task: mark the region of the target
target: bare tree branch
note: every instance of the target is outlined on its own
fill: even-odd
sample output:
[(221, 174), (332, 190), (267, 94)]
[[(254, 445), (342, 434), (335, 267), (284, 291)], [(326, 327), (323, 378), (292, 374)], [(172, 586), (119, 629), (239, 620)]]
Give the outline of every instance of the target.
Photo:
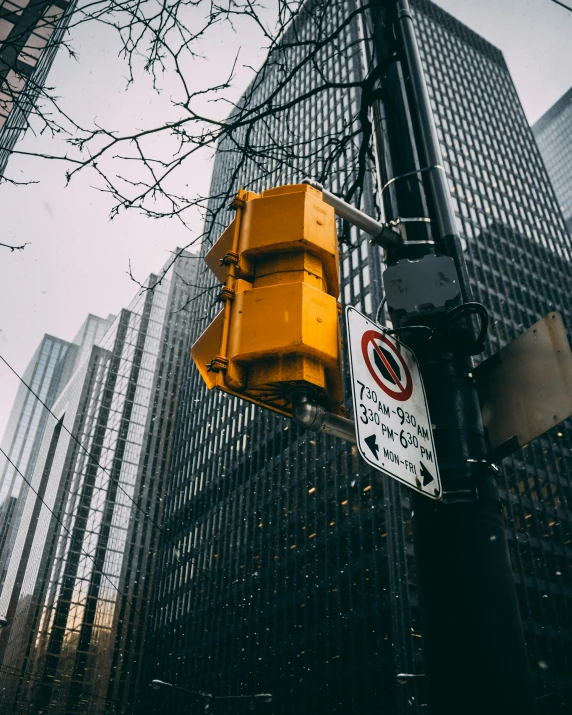
[[(36, 96), (28, 122), (37, 131), (65, 137), (68, 149), (62, 153), (13, 149), (13, 153), (64, 163), (68, 183), (81, 172), (92, 171), (98, 179), (97, 188), (112, 198), (111, 219), (127, 209), (135, 209), (152, 219), (172, 218), (191, 231), (198, 211), (206, 227), (181, 250), (213, 241), (227, 219), (227, 209), (239, 185), (254, 191), (272, 184), (277, 173), (299, 177), (310, 174), (359, 204), (371, 161), (371, 108), (387, 67), (363, 71), (361, 41), (355, 31), (361, 16), (376, 3), (355, 4), (346, 0), (315, 0), (311, 5), (300, 0), (276, 0), (269, 8), (257, 0), (96, 0), (88, 0), (77, 7), (69, 19), (68, 33), (57, 41), (74, 57), (69, 37), (83, 23), (99, 23), (114, 30), (120, 39), (120, 54), (127, 64), (127, 85), (134, 83), (141, 71), (148, 74), (157, 93), (162, 91), (165, 76), (169, 78), (171, 116), (151, 126), (122, 132), (101, 122), (85, 127), (50, 89), (30, 86)], [(245, 29), (258, 35), (268, 54), (257, 72), (251, 68), (251, 82), (238, 102), (232, 100), (241, 51), (238, 47), (223, 79), (213, 86), (201, 86), (199, 73), (193, 72), (204, 60), (209, 41), (219, 32), (229, 32), (238, 38)], [(185, 172), (192, 171), (193, 161), (215, 153), (232, 158), (232, 168), (224, 187), (211, 187), (210, 194), (189, 194), (186, 190)], [(317, 102), (324, 107), (341, 93), (352, 106), (343, 125), (313, 125), (311, 133), (300, 131), (293, 118)], [(341, 76), (336, 68), (335, 56), (355, 57), (355, 71)], [(17, 102), (18, 90), (8, 88), (9, 102)], [(151, 290), (134, 277), (130, 265), (128, 274), (144, 290)], [(9, 41), (22, 43), (22, 37), (9, 37)], [(350, 156), (356, 164), (348, 171)], [(40, 6), (44, 0), (30, 0)], [(169, 266), (179, 260), (176, 254)]]
[(13, 245), (2, 243), (0, 243), (0, 247), (8, 248), (11, 252), (20, 251), (24, 250), (27, 245), (29, 245), (29, 243), (27, 242), (21, 245)]

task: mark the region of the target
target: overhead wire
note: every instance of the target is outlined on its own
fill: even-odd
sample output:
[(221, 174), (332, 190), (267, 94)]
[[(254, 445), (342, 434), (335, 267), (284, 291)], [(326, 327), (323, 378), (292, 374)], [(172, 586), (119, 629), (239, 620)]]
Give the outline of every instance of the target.
[[(117, 593), (123, 598), (128, 598), (127, 594), (123, 592), (118, 588), (104, 571), (97, 569), (97, 565), (94, 557), (82, 548), (81, 544), (65, 525), (60, 518), (51, 508), (31, 483), (9, 457), (1, 446), (0, 451), (40, 501), (48, 510), (79, 549), (79, 551), (91, 560), (96, 568), (96, 573), (98, 573), (106, 579)], [(137, 615), (142, 618), (142, 614), (130, 603)]]
[[(125, 598), (135, 613), (139, 618), (143, 618), (142, 614), (135, 606), (127, 594), (118, 588), (104, 571), (97, 569), (97, 565), (93, 556), (83, 549), (81, 545), (62, 521), (48, 505), (31, 483), (22, 473), (2, 448), (0, 446), (0, 451), (37, 497), (48, 510), (78, 548), (80, 552), (91, 560), (95, 568), (95, 572), (100, 574), (103, 578), (107, 580), (112, 587), (121, 598)], [(99, 696), (89, 693), (85, 693), (85, 696), (101, 698), (103, 696)]]
[[(25, 381), (0, 353), (0, 358), (11, 371), (30, 392), (56, 420), (61, 423), (62, 427), (81, 448), (85, 453), (102, 471), (108, 475), (111, 480), (129, 499), (136, 508), (158, 529), (160, 533), (164, 533), (163, 527), (156, 522), (123, 488), (117, 479), (116, 481), (110, 472), (99, 463), (92, 454), (66, 426), (30, 386)], [(197, 554), (191, 560), (197, 572), (205, 576), (211, 583), (216, 585), (213, 578), (202, 568), (197, 563)], [(18, 468), (11, 461), (2, 449), (2, 452), (25, 481), (29, 484)], [(177, 560), (181, 562), (180, 555)], [(126, 595), (117, 590), (122, 595)]]
[[(114, 478), (110, 471), (101, 465), (91, 452), (84, 446), (75, 434), (62, 422), (62, 427), (86, 454), (104, 473), (108, 475), (110, 479), (145, 517), (161, 532), (163, 532), (162, 528), (133, 498), (123, 487), (118, 480)], [(54, 418), (59, 421), (59, 419), (50, 408), (32, 388), (25, 381), (11, 365), (7, 361), (1, 354), (0, 358), (9, 369)]]
[[(106, 579), (119, 596), (126, 599), (136, 615), (143, 620), (143, 615), (135, 606), (132, 599), (124, 592), (118, 588), (104, 571), (97, 569), (97, 565), (94, 557), (82, 548), (82, 546), (65, 525), (60, 518), (46, 502), (44, 499), (0, 446), (0, 451), (11, 465), (41, 502), (53, 516), (61, 527), (78, 548), (80, 553), (89, 558), (95, 566), (95, 572), (100, 574), (105, 579)], [(198, 572), (200, 572), (214, 583), (214, 580), (202, 569), (194, 564)], [(90, 697), (102, 697), (96, 696), (89, 694)]]
[(376, 323), (380, 324), (381, 320), (382, 313), (387, 300), (386, 296), (384, 296), (376, 312), (376, 315), (375, 319)]
[(551, 0), (556, 4), (557, 4), (571, 12), (572, 12), (572, 7), (569, 6), (564, 4), (565, 3), (560, 2), (560, 0)]

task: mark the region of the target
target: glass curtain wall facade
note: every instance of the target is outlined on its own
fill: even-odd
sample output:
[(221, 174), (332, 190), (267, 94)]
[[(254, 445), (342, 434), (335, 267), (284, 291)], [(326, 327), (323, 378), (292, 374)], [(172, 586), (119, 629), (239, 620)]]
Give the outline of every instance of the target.
[(568, 231), (572, 236), (572, 87), (533, 125), (533, 131), (565, 218), (567, 225)]
[[(221, 393), (208, 393), (190, 360), (185, 369), (164, 510), (165, 530), (161, 537), (145, 658), (146, 682), (156, 678), (187, 688), (225, 695), (265, 692), (273, 694), (272, 713), (417, 713), (425, 702), (421, 678), (397, 686), (396, 673), (423, 673), (408, 491), (361, 463), (355, 449), (326, 436), (301, 433), (293, 423)], [(420, 48), (474, 293), (492, 312), (486, 355), (495, 352), (549, 311), (560, 310), (569, 329), (572, 324), (571, 245), (556, 198), (501, 52), (433, 3), (417, 0), (412, 3)], [(571, 474), (572, 429), (569, 420), (503, 462), (500, 484), (509, 526), (509, 542), (539, 704), (545, 714), (572, 710)], [(360, 91), (342, 93), (332, 88), (293, 108), (287, 120), (270, 128), (285, 146), (311, 144), (316, 160), (251, 162), (226, 143), (218, 148), (212, 184), (213, 239), (233, 217), (217, 204), (227, 185), (257, 190), (295, 181), (327, 167), (326, 188), (340, 193), (349, 185), (356, 162), (355, 148), (328, 167), (328, 132), (347, 134), (355, 121)], [(342, 300), (373, 316), (380, 301), (381, 252), (370, 247), (368, 238), (352, 231), (341, 247)], [(363, 77), (368, 65), (359, 47), (360, 26), (353, 22), (344, 36), (351, 52), (338, 45), (327, 68), (341, 76)], [(174, 690), (153, 695), (144, 688), (139, 706), (146, 712), (200, 713), (204, 704)], [(308, 40), (316, 29), (315, 4), (283, 38), (296, 60), (309, 46), (288, 42), (294, 38)], [(269, 68), (248, 89), (244, 101), (275, 89), (280, 76)], [(197, 336), (216, 314), (211, 295), (197, 301)], [(329, 2), (327, 14), (330, 29), (353, 8)], [(312, 87), (320, 74), (310, 71), (286, 91), (299, 94)], [(362, 208), (375, 214), (375, 177), (371, 175)], [(252, 143), (267, 142), (268, 123), (261, 124)], [(204, 288), (213, 285), (205, 272)]]
[[(48, 413), (41, 403), (24, 385), (20, 383), (1, 446), (13, 465), (0, 453), (0, 592), (5, 576), (28, 487), (18, 472), (28, 477), (33, 473), (46, 424)], [(68, 380), (83, 351), (91, 349), (92, 345), (103, 336), (111, 321), (90, 314), (71, 344), (46, 334), (23, 375), (24, 381), (45, 404), (51, 407)]]
[[(28, 391), (24, 385), (20, 384), (10, 415), (2, 443), (2, 448), (15, 467), (0, 453), (0, 554), (1, 582), (3, 583), (10, 550), (5, 548), (11, 529), (19, 497), (25, 484), (16, 470), (26, 474), (33, 470), (46, 423), (47, 412), (33, 395)], [(47, 405), (52, 405), (60, 389), (65, 366), (74, 347), (70, 343), (51, 336), (45, 335), (24, 373), (23, 378)]]
[(35, 104), (41, 92), (75, 5), (75, 1), (58, 0), (1, 0), (0, 5), (0, 177), (3, 176), (9, 157), (19, 137), (29, 127), (29, 114), (36, 112)]
[(0, 672), (2, 710), (7, 712), (82, 713), (90, 714), (131, 712), (128, 700), (137, 676), (139, 650), (143, 642), (146, 602), (152, 571), (146, 562), (152, 553), (159, 515), (162, 473), (168, 463), (171, 419), (176, 403), (181, 351), (185, 349), (188, 319), (181, 310), (188, 300), (198, 258), (182, 253), (175, 275), (165, 279), (151, 274), (144, 288), (119, 316), (74, 374), (53, 407), (32, 479), (0, 603), (9, 624), (3, 636)]
[[(465, 248), (473, 294), (489, 308), (491, 320), (487, 354), (495, 352), (553, 309), (562, 313), (569, 335), (572, 328), (572, 247), (558, 202), (501, 53), (455, 20), (427, 2), (416, 0), (416, 23), (445, 162)], [(572, 425), (569, 419), (502, 463), (500, 486), (509, 525), (509, 544), (532, 671), (535, 679), (541, 713), (565, 713), (572, 709), (572, 554), (571, 545)]]
[[(217, 392), (208, 393), (191, 360), (183, 381), (165, 508), (145, 662), (146, 682), (157, 678), (184, 687), (222, 695), (272, 693), (273, 705), (256, 704), (259, 712), (288, 713), (396, 713), (403, 697), (395, 683), (395, 668), (411, 673), (420, 650), (418, 626), (402, 607), (407, 554), (393, 522), (399, 520), (400, 488), (359, 460), (356, 448), (330, 437), (305, 433), (278, 415)], [(332, 86), (295, 105), (284, 116), (270, 118), (218, 147), (211, 189), (209, 240), (215, 240), (233, 216), (220, 201), (228, 187), (258, 191), (314, 175), (336, 193), (345, 194), (353, 183), (359, 158), (359, 115), (361, 99), (359, 88), (343, 90)], [(276, 93), (275, 103), (287, 103), (312, 90), (316, 82), (360, 82), (366, 70), (359, 22), (343, 23), (355, 5), (345, 2), (312, 2), (283, 37), (284, 46), (243, 95), (244, 105), (255, 104)], [(341, 246), (342, 300), (373, 316), (382, 298), (380, 254), (363, 234), (340, 226), (344, 241)], [(142, 690), (140, 706), (145, 712), (201, 713), (204, 704), (175, 691), (152, 693)], [(344, 27), (296, 77), (296, 81), (281, 85), (288, 68), (302, 62), (308, 47), (340, 26)], [(218, 311), (211, 291), (197, 302), (197, 337)], [(375, 216), (374, 175), (367, 173), (361, 206)], [(248, 713), (249, 703), (224, 706), (222, 701), (214, 705), (217, 713)], [(260, 150), (256, 161), (248, 161), (236, 147), (248, 142)], [(205, 271), (202, 291), (215, 284)], [(351, 394), (346, 390), (346, 410), (351, 409)], [(268, 147), (265, 158), (259, 148)]]

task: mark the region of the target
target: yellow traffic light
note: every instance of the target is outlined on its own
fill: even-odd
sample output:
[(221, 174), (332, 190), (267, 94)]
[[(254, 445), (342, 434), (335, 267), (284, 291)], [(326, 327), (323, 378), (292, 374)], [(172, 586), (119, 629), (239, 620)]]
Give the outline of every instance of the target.
[(290, 394), (294, 388), (309, 387), (322, 405), (335, 414), (342, 414), (341, 340), (339, 322), (339, 258), (334, 209), (323, 202), (321, 192), (305, 184), (278, 187), (258, 194), (241, 190), (235, 200), (236, 217), (205, 257), (205, 262), (224, 286), (220, 295), (225, 307), (192, 347), (192, 356), (209, 389), (217, 388), (285, 415), (291, 416)]

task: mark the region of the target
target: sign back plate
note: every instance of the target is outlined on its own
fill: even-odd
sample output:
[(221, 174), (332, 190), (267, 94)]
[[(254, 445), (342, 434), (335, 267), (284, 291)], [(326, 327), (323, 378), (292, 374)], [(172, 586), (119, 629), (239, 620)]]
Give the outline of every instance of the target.
[(479, 365), (474, 372), (481, 405), (483, 420), (491, 449), (495, 449), (515, 438), (519, 441), (516, 447), (523, 446), (572, 415), (572, 355), (562, 318), (558, 312), (551, 312), (518, 337), (505, 346), (501, 351)]

